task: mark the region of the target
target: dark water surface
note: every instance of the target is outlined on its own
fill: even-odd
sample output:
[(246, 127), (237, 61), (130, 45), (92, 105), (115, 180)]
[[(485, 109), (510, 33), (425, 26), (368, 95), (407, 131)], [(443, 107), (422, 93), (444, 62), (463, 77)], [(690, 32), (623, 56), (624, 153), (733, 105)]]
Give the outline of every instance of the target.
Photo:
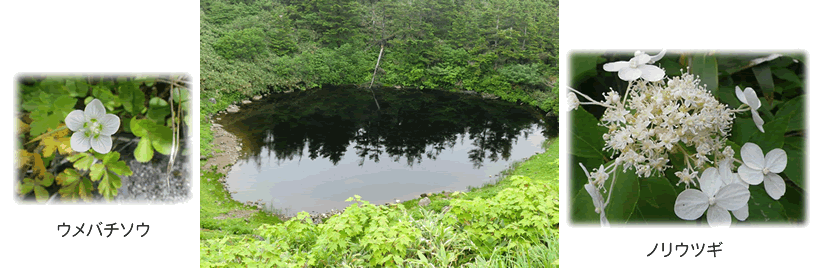
[(285, 94), (271, 95), (251, 104), (242, 106), (240, 112), (221, 116), (218, 123), (242, 140), (243, 148), (240, 157), (228, 175), (228, 183), (234, 199), (244, 202), (262, 200), (290, 215), (299, 211), (320, 212), (346, 207), (345, 199), (356, 194), (375, 204), (411, 199), (425, 192), (465, 190), (467, 186), (479, 186), (494, 179), (488, 175), (496, 175), (511, 163), (539, 152), (548, 132), (556, 136), (556, 121), (547, 126), (539, 110), (498, 100), (485, 100), (476, 95), (434, 91), (378, 89), (374, 92), (382, 109), (377, 108), (369, 89), (349, 87), (329, 87), (324, 89)]

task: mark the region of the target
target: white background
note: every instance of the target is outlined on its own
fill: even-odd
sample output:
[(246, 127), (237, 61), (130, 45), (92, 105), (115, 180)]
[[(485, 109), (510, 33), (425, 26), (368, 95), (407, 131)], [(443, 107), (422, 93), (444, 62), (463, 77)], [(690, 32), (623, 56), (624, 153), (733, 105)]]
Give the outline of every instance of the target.
[[(199, 111), (197, 89), (199, 74), (199, 1), (167, 1), (141, 0), (137, 1), (4, 1), (0, 4), (1, 38), (0, 79), (3, 115), (0, 122), (4, 127), (2, 134), (4, 183), (0, 183), (0, 204), (2, 208), (0, 219), (0, 240), (2, 244), (0, 267), (199, 267), (199, 227), (198, 112), (193, 113), (192, 148), (192, 198), (186, 203), (171, 205), (18, 205), (13, 196), (13, 153), (14, 75), (19, 72), (71, 72), (94, 73), (180, 72), (192, 75), (193, 111)], [(64, 223), (71, 225), (106, 223), (147, 224), (151, 227), (145, 237), (135, 230), (125, 238), (123, 232), (117, 230), (108, 238), (100, 237), (94, 228), (92, 235), (71, 237), (75, 229), (66, 237), (60, 237), (65, 231), (57, 231), (57, 225)]]
[[(176, 267), (197, 267), (199, 259), (199, 194), (198, 143), (192, 144), (192, 198), (188, 203), (172, 205), (17, 205), (12, 197), (13, 151), (12, 132), (14, 75), (19, 72), (184, 72), (192, 75), (192, 85), (197, 85), (199, 77), (199, 5), (197, 1), (163, 1), (144, 0), (131, 2), (107, 1), (3, 1), (0, 11), (2, 33), (0, 59), (0, 82), (6, 116), (1, 116), (3, 148), (3, 172), (8, 183), (0, 183), (2, 255), (0, 266), (15, 267), (26, 265), (33, 267), (53, 266)], [(568, 77), (567, 54), (571, 49), (774, 49), (811, 49), (810, 30), (810, 8), (801, 1), (761, 1), (756, 6), (747, 1), (579, 1), (562, 0), (560, 4), (560, 77)], [(569, 194), (564, 190), (560, 193), (561, 205), (561, 232), (560, 263), (562, 267), (608, 266), (613, 267), (687, 267), (728, 266), (752, 267), (774, 265), (797, 267), (808, 264), (810, 228), (764, 227), (714, 230), (706, 228), (633, 227), (605, 229), (569, 226)], [(150, 225), (150, 232), (146, 237), (113, 235), (109, 237), (63, 237), (56, 227), (63, 222), (73, 225), (100, 223), (145, 223)], [(704, 252), (700, 257), (656, 257), (645, 257), (656, 243), (709, 243), (722, 241), (724, 245), (715, 259)], [(567, 113), (561, 111), (561, 143), (569, 145)], [(560, 150), (562, 179), (569, 175), (567, 150)], [(562, 80), (559, 99), (564, 99), (567, 78)], [(198, 141), (199, 133), (197, 126), (192, 126), (192, 139)], [(198, 110), (197, 88), (193, 88), (195, 102), (193, 109)], [(569, 189), (567, 180), (563, 179), (561, 189)], [(191, 122), (200, 122), (196, 112)]]
[[(568, 78), (568, 51), (573, 50), (642, 50), (657, 51), (661, 49), (745, 50), (776, 50), (803, 49), (809, 52), (812, 46), (809, 31), (811, 24), (810, 7), (802, 1), (577, 1), (562, 0), (560, 8), (560, 100), (564, 100)], [(560, 212), (561, 227), (560, 261), (561, 267), (810, 267), (810, 225), (794, 228), (777, 226), (727, 229), (693, 228), (663, 226), (618, 226), (607, 229), (569, 226), (570, 200), (568, 178), (570, 164), (566, 150), (560, 150), (561, 171)], [(660, 248), (650, 257), (646, 257), (656, 243), (678, 244), (723, 242), (722, 250), (715, 259), (707, 251), (698, 257), (688, 253), (681, 258), (673, 252), (670, 257), (662, 257), (668, 252), (660, 252)], [(560, 114), (560, 143), (567, 149), (569, 121), (564, 110)], [(809, 127), (811, 118), (808, 105), (807, 119)], [(806, 214), (810, 220), (810, 205)], [(811, 159), (807, 158), (809, 168)]]

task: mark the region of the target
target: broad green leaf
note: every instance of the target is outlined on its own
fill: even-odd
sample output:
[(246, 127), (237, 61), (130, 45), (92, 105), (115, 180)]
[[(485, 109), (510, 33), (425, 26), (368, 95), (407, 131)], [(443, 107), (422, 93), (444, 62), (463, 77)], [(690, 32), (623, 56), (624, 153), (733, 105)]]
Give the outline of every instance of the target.
[(150, 141), (148, 136), (142, 137), (137, 146), (134, 153), (136, 160), (143, 163), (151, 160), (153, 156), (153, 149)]
[[(54, 100), (54, 105), (55, 111), (64, 111), (68, 112), (68, 113), (73, 110), (75, 105), (76, 105), (77, 99), (71, 96), (65, 95), (64, 95)], [(60, 116), (67, 116), (66, 112), (65, 114)]]
[(804, 138), (797, 136), (792, 137), (786, 137), (782, 148), (784, 149), (787, 155), (788, 164), (782, 173), (794, 184), (802, 189), (806, 190), (806, 186), (804, 180), (804, 167), (806, 166), (804, 144)]
[(575, 85), (575, 82), (582, 80), (587, 77), (591, 77), (597, 75), (597, 64), (598, 58), (602, 56), (598, 54), (589, 54), (575, 53), (570, 56), (571, 62), (571, 85)]
[(658, 176), (653, 176), (649, 178), (640, 179), (640, 196), (637, 205), (637, 209), (640, 214), (640, 220), (647, 223), (670, 221), (681, 221), (674, 212), (674, 206), (677, 196), (677, 192), (673, 185), (666, 178)]
[(714, 55), (709, 55), (706, 53), (700, 53), (691, 55), (690, 68), (690, 72), (695, 75), (698, 75), (701, 81), (700, 85), (707, 85), (707, 89), (715, 96), (718, 96), (718, 72), (717, 57)]
[(40, 185), (45, 186), (43, 187), (48, 187), (52, 185), (54, 181), (54, 176), (50, 173), (46, 173), (42, 178), (41, 182), (40, 180)]
[(784, 208), (780, 202), (771, 198), (765, 191), (763, 183), (759, 185), (753, 185), (749, 187), (749, 189), (751, 196), (748, 202), (749, 210), (749, 216), (747, 220), (750, 223), (764, 223), (768, 222), (775, 223), (781, 222), (783, 223), (788, 219), (786, 218)]
[(40, 185), (36, 185), (34, 188), (34, 190), (35, 196), (38, 202), (43, 202), (47, 201), (50, 196), (47, 190), (41, 186)]
[(732, 127), (730, 140), (731, 140), (738, 144), (743, 144), (749, 141), (753, 135), (759, 131), (749, 113), (748, 117), (742, 118), (736, 118)]
[(95, 182), (95, 181), (99, 181), (102, 177), (102, 176), (105, 171), (104, 165), (99, 163), (95, 164), (93, 164), (90, 169), (90, 179)]
[(73, 169), (70, 168), (66, 169), (56, 177), (56, 180), (58, 184), (63, 186), (66, 185), (71, 184), (77, 181), (77, 180), (82, 177)]
[(156, 97), (152, 97), (149, 102), (149, 104), (150, 108), (155, 107), (166, 107), (169, 105), (167, 101), (163, 99)]
[(779, 200), (785, 210), (785, 213), (789, 221), (804, 222), (805, 218), (805, 201), (806, 195), (804, 191), (793, 185), (787, 185), (785, 194)]
[(120, 90), (120, 96), (124, 109), (128, 112), (135, 115), (140, 114), (144, 107), (144, 103), (146, 99), (144, 93), (134, 84), (130, 83), (122, 86)]
[[(771, 97), (774, 91), (774, 84), (771, 70), (768, 64), (761, 64), (753, 67), (752, 66), (752, 70), (755, 75), (760, 86), (760, 89), (765, 97), (768, 98), (770, 105), (770, 101), (774, 98)], [(767, 103), (763, 103), (764, 106)]]
[(135, 136), (141, 137), (145, 137), (149, 135), (148, 134), (147, 130), (143, 127), (141, 126), (144, 124), (148, 124), (148, 122), (144, 120), (135, 119), (135, 118), (131, 120), (130, 121), (130, 128), (132, 132)]
[(173, 100), (175, 103), (184, 102), (188, 102), (190, 98), (189, 99), (189, 94), (188, 90), (182, 88), (176, 87), (174, 88), (173, 89)]
[(25, 178), (19, 189), (20, 189), (20, 195), (24, 195), (32, 191), (35, 184), (31, 179), (27, 178)]
[(762, 150), (766, 153), (771, 150), (777, 148), (781, 148), (784, 144), (784, 137), (787, 127), (789, 121), (789, 117), (783, 117), (767, 123), (763, 127), (765, 133), (757, 131), (751, 136), (750, 141), (759, 145)]
[(573, 112), (572, 111), (574, 129), (571, 131), (572, 141), (571, 153), (579, 157), (592, 158), (602, 158), (605, 162), (609, 160), (608, 153), (602, 150), (604, 146), (604, 141), (602, 137), (602, 133), (607, 133), (607, 128), (602, 126), (598, 125), (598, 120), (585, 110), (580, 107)]
[(802, 95), (785, 102), (785, 103), (781, 106), (774, 117), (777, 118), (789, 117), (791, 119), (788, 123), (787, 131), (803, 130), (805, 122), (804, 121), (804, 101), (805, 95)]
[(789, 81), (799, 85), (803, 84), (802, 82), (797, 75), (793, 72), (786, 68), (774, 68), (776, 69), (772, 69), (772, 72), (775, 76), (787, 81)]
[[(125, 161), (121, 161), (115, 160), (117, 161), (111, 161), (105, 164), (108, 170), (120, 175), (125, 176), (129, 176), (133, 173)], [(118, 159), (118, 157), (115, 158)]]
[(87, 153), (82, 153), (69, 157), (68, 160), (74, 163), (74, 168), (75, 168), (79, 170), (88, 170), (93, 162), (95, 158), (91, 155)]
[(172, 142), (172, 131), (169, 127), (161, 125), (151, 125), (149, 131), (151, 135), (150, 139), (154, 148), (158, 152), (162, 154), (167, 155), (171, 152)]
[[(612, 181), (607, 181), (604, 187), (608, 189), (608, 193), (612, 195), (605, 209), (608, 221), (611, 223), (626, 223), (635, 210), (640, 193), (639, 179), (632, 168), (623, 173), (622, 167), (618, 167), (615, 173), (615, 184), (610, 191)], [(604, 165), (607, 166), (609, 162)]]
[(150, 106), (147, 112), (147, 118), (155, 122), (155, 123), (162, 124), (165, 122), (166, 117), (170, 115), (171, 113), (170, 107), (166, 106), (164, 107), (154, 106)]

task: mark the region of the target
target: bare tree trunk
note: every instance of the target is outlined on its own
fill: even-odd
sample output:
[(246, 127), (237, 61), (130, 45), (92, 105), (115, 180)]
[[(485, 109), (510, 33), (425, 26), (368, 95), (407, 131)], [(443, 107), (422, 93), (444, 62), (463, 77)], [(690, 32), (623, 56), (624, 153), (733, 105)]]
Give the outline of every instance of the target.
[(372, 93), (377, 106), (380, 111), (380, 107), (379, 103), (378, 103), (373, 90), (372, 91), (372, 86), (374, 82), (375, 76), (377, 72), (377, 70), (379, 66), (380, 60), (383, 53), (384, 47), (383, 43), (382, 42), (380, 51), (377, 62), (374, 69), (374, 73), (372, 77), (370, 87), (369, 87)]

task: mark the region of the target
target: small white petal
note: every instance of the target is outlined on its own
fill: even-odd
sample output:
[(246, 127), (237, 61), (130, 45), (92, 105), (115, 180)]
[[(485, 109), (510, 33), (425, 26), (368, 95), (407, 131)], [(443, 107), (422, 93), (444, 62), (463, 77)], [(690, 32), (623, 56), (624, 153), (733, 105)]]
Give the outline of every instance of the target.
[(751, 111), (752, 113), (752, 117), (758, 129), (763, 133), (765, 132), (763, 128), (764, 122), (764, 121), (759, 115), (757, 111), (752, 109)]
[(761, 170), (753, 169), (745, 165), (741, 165), (738, 169), (738, 173), (740, 178), (745, 182), (751, 185), (756, 185), (760, 183), (764, 180), (764, 175)]
[(680, 193), (677, 198), (675, 204), (675, 214), (680, 218), (686, 220), (694, 220), (703, 215), (709, 205), (708, 200), (708, 196), (704, 193), (695, 189), (687, 189)]
[(721, 186), (721, 182), (719, 178), (719, 174), (717, 168), (711, 167), (704, 170), (699, 181), (701, 189), (703, 193), (710, 197), (714, 195)]
[(119, 117), (113, 114), (106, 114), (102, 118), (98, 119), (102, 126), (101, 134), (109, 136), (114, 134), (118, 130), (120, 125), (120, 121)]
[(786, 152), (782, 149), (777, 148), (772, 150), (766, 154), (765, 159), (765, 165), (771, 173), (780, 173), (786, 168), (787, 162), (787, 156)]
[(629, 62), (627, 61), (616, 61), (618, 62), (607, 63), (603, 65), (603, 69), (606, 71), (611, 72), (617, 72), (623, 68), (625, 67), (629, 67)]
[(79, 132), (74, 132), (72, 136), (70, 141), (71, 149), (78, 152), (84, 152), (90, 149), (91, 147), (90, 137), (87, 137), (83, 131), (77, 131)]
[(715, 197), (715, 204), (727, 210), (735, 210), (740, 208), (745, 205), (750, 198), (750, 193), (746, 187), (738, 184), (730, 184), (721, 188)]
[(659, 60), (665, 56), (666, 50), (667, 49), (662, 49), (659, 53), (652, 57), (648, 63), (651, 64), (652, 64)]
[(88, 119), (98, 119), (105, 115), (106, 114), (106, 110), (104, 106), (100, 100), (96, 99), (93, 99), (85, 108), (85, 117)]
[(751, 108), (753, 110), (759, 109), (761, 107), (761, 103), (755, 92), (752, 88), (749, 87), (744, 90), (744, 94), (746, 99), (748, 102), (747, 103)]
[(642, 65), (644, 66), (639, 66), (638, 69), (642, 71), (642, 76), (645, 80), (650, 81), (659, 81), (663, 79), (665, 75), (665, 71), (658, 67), (651, 65)]
[(708, 209), (707, 216), (707, 221), (711, 227), (729, 227), (731, 224), (731, 216), (728, 211), (721, 207), (717, 205), (712, 206)]
[(748, 208), (748, 204), (746, 202), (746, 205), (739, 209), (731, 211), (731, 212), (734, 216), (736, 218), (740, 221), (744, 221), (748, 218), (749, 214)]
[(86, 121), (85, 120), (84, 112), (80, 110), (75, 110), (71, 112), (70, 112), (66, 118), (65, 121), (67, 127), (72, 131), (77, 131), (83, 128)]
[(603, 210), (603, 201), (602, 197), (598, 191), (593, 184), (589, 183), (585, 184), (585, 188), (590, 196), (591, 196), (594, 206), (596, 209)]
[(772, 173), (768, 173), (765, 177), (764, 185), (765, 189), (769, 196), (775, 200), (779, 200), (786, 192), (786, 185), (783, 179), (779, 175)]
[(748, 142), (744, 144), (741, 148), (741, 154), (743, 162), (749, 167), (753, 169), (762, 170), (764, 167), (764, 155), (760, 147), (753, 143)]
[(631, 81), (641, 77), (642, 71), (636, 68), (632, 68), (626, 67), (620, 70), (618, 74), (620, 79), (624, 80), (625, 81)]
[(739, 86), (736, 86), (735, 89), (735, 93), (737, 97), (740, 101), (741, 102), (745, 104), (748, 104), (748, 102), (745, 96), (743, 91), (741, 90)]
[(112, 140), (110, 136), (106, 135), (98, 135), (98, 137), (91, 137), (90, 141), (91, 145), (92, 148), (97, 152), (101, 154), (105, 154), (109, 152), (112, 148)]
[(720, 162), (718, 171), (720, 176), (720, 180), (726, 185), (732, 183), (734, 175), (733, 174), (730, 168), (730, 164), (732, 160), (730, 158), (726, 158), (728, 159), (725, 159)]
[(632, 60), (633, 62), (634, 60), (639, 67), (644, 65), (648, 63), (650, 60), (651, 58), (652, 57), (644, 53), (639, 53), (641, 54), (637, 54)]

